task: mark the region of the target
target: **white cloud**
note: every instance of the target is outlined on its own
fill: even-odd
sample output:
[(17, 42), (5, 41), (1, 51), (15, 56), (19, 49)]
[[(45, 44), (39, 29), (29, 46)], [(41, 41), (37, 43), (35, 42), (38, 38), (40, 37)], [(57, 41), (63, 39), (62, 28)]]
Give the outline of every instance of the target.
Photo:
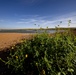
[[(28, 26), (28, 25), (33, 25), (36, 24), (41, 26), (39, 27), (45, 27), (43, 28), (47, 27), (47, 26), (52, 28), (58, 25), (60, 25), (60, 27), (68, 27), (68, 20), (72, 20), (71, 21), (70, 27), (76, 27), (76, 13), (71, 13), (63, 15), (62, 15), (58, 17), (53, 19), (54, 20), (50, 20), (50, 17), (52, 16), (41, 16), (43, 17), (38, 16), (38, 15), (34, 17), (30, 15), (30, 16), (31, 17), (27, 18), (20, 19), (20, 21), (16, 23), (18, 24), (22, 24), (20, 25), (25, 24)], [(61, 25), (60, 22), (60, 21), (62, 21)], [(32, 26), (29, 26), (30, 27)], [(36, 27), (37, 27), (37, 26), (36, 25)]]
[(29, 22), (17, 21), (19, 22), (15, 22), (18, 24), (24, 24)]

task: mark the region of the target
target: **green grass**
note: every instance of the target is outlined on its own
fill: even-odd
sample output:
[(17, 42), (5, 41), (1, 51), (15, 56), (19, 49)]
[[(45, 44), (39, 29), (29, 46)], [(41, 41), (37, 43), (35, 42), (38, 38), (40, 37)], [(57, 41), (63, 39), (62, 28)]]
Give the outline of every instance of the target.
[(14, 74), (19, 75), (76, 75), (76, 56), (75, 58), (76, 54), (76, 36), (75, 36), (69, 32), (65, 32), (61, 33), (57, 32), (53, 35), (50, 36), (48, 33), (45, 32), (41, 34), (36, 34), (34, 37), (29, 40), (25, 40), (25, 38), (22, 43), (10, 48), (10, 53), (8, 58), (7, 56), (7, 61), (3, 61), (8, 67), (8, 68), (10, 71), (11, 72), (10, 75)]

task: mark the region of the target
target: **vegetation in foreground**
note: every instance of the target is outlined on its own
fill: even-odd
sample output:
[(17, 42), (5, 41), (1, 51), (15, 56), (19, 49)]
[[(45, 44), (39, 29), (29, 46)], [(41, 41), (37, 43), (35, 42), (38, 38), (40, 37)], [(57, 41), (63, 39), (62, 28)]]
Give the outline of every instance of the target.
[[(61, 33), (57, 32), (53, 35), (50, 36), (48, 33), (36, 34), (32, 39), (28, 40), (23, 40), (21, 44), (19, 44), (16, 46), (11, 47), (9, 57), (7, 57), (7, 61), (5, 61), (1, 59), (0, 60), (4, 62), (7, 66), (9, 70), (10, 75), (16, 74), (17, 75), (76, 75), (76, 56), (75, 58), (76, 54), (76, 38), (75, 36), (71, 34), (68, 31), (66, 32)], [(3, 75), (5, 74), (3, 73), (2, 73)]]

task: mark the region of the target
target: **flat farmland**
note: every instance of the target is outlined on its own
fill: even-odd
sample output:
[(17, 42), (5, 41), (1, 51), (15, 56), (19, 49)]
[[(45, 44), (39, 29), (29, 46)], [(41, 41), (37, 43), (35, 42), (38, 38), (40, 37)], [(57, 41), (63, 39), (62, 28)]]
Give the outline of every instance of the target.
[(29, 33), (0, 33), (0, 51), (10, 47), (11, 46), (15, 45), (16, 44), (21, 42), (21, 40), (25, 38), (25, 39), (29, 39), (31, 36), (31, 34)]

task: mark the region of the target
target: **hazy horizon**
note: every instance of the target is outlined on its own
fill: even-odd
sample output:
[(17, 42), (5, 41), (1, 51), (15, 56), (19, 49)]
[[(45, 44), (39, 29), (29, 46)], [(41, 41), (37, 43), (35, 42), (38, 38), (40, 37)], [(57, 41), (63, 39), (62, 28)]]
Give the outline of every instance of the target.
[[(76, 29), (76, 0), (0, 0), (0, 29), (21, 29), (36, 28), (40, 28), (40, 27), (44, 28), (48, 27), (49, 28), (53, 28), (58, 25), (60, 25), (60, 27), (68, 27), (68, 20), (72, 20), (71, 21), (70, 27), (75, 27)], [(62, 23), (59, 22), (62, 21)]]

